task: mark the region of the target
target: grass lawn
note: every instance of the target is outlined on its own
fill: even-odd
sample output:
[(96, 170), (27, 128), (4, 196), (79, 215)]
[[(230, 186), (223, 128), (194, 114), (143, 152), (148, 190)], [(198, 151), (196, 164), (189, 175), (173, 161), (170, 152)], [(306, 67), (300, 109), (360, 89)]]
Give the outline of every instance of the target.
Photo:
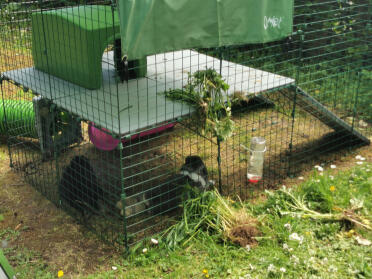
[[(316, 278), (372, 278), (372, 234), (370, 230), (372, 222), (372, 178), (371, 147), (366, 147), (336, 162), (334, 166), (322, 166), (323, 172), (316, 169), (304, 175), (304, 179), (289, 180), (286, 187), (276, 191), (266, 192), (252, 201), (244, 203), (228, 201), (232, 209), (238, 211), (243, 208), (252, 219), (258, 231), (253, 235), (249, 246), (242, 247), (229, 241), (224, 232), (206, 223), (199, 211), (186, 219), (190, 226), (176, 228), (172, 233), (178, 248), (170, 249), (170, 239), (157, 237), (159, 244), (154, 244), (149, 239), (138, 245), (128, 257), (124, 257), (112, 248), (106, 246), (78, 225), (64, 213), (46, 201), (28, 185), (23, 185), (17, 175), (7, 169), (7, 157), (3, 152), (1, 157), (0, 220), (0, 242), (10, 262), (14, 266), (19, 278), (58, 278), (57, 272), (61, 270), (65, 273), (61, 278)], [(25, 206), (28, 213), (34, 207), (40, 209), (46, 207), (47, 211), (40, 214), (40, 218), (34, 218), (22, 211)], [(24, 195), (34, 198), (35, 204), (20, 204)], [(197, 220), (202, 222), (196, 231), (192, 228)]]

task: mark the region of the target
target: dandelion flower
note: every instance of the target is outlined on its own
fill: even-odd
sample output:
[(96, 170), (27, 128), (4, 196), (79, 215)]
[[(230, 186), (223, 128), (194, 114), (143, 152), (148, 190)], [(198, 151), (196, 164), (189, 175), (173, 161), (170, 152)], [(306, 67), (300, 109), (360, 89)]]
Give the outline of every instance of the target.
[(351, 229), (352, 230), (349, 230), (346, 234), (347, 237), (351, 238), (353, 235), (355, 231)]
[(57, 274), (57, 277), (60, 278), (64, 276), (64, 272), (61, 270), (59, 270)]
[(283, 274), (284, 273), (286, 272), (286, 268), (282, 267), (281, 266), (280, 270)]
[(308, 231), (306, 231), (305, 234), (309, 236), (311, 233)]
[(331, 186), (330, 186), (329, 190), (332, 192), (334, 192), (336, 189), (334, 185), (333, 185)]
[(146, 248), (145, 247), (142, 251), (143, 253), (147, 253), (148, 249)]
[(202, 273), (203, 271), (203, 274), (208, 274), (208, 270), (207, 269), (203, 269)]
[(330, 165), (331, 170), (332, 169), (336, 169), (337, 168), (336, 165), (332, 164), (333, 165)]
[(208, 278), (211, 276), (207, 273), (206, 275), (205, 273), (205, 277)]

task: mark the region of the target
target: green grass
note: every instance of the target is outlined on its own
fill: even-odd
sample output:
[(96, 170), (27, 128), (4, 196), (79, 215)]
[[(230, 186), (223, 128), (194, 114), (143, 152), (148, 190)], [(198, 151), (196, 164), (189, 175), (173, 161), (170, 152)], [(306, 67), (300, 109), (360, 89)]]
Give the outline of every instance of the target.
[[(166, 238), (159, 238), (159, 244), (154, 246), (149, 239), (137, 246), (128, 257), (120, 257), (109, 264), (117, 270), (101, 271), (81, 278), (208, 278), (202, 270), (207, 270), (209, 278), (361, 278), (372, 278), (372, 260), (371, 247), (358, 244), (356, 238), (372, 239), (372, 233), (348, 221), (316, 218), (295, 210), (290, 206), (294, 202), (287, 193), (302, 201), (306, 207), (320, 214), (334, 216), (358, 206), (355, 215), (363, 224), (372, 225), (372, 164), (365, 163), (347, 171), (325, 171), (322, 176), (316, 172), (305, 182), (289, 191), (288, 189), (268, 193), (266, 201), (256, 205), (246, 204), (247, 211), (258, 220), (261, 234), (258, 238), (259, 246), (250, 249), (239, 247), (223, 239), (220, 234), (212, 230), (201, 230), (185, 245), (168, 250)], [(18, 278), (27, 278), (36, 273), (38, 278), (56, 278), (56, 274), (49, 272), (54, 267), (48, 267), (37, 253), (28, 250), (14, 251), (5, 250), (11, 262), (17, 264), (16, 270), (19, 274)], [(0, 233), (3, 237), (11, 238), (18, 237), (16, 233), (9, 231)], [(302, 241), (293, 240), (293, 233), (296, 233)], [(293, 214), (282, 214), (292, 209)], [(237, 207), (242, 206), (236, 202)], [(147, 252), (142, 252), (145, 247)], [(64, 276), (69, 278), (69, 273)]]
[[(13, 247), (11, 243), (15, 241), (20, 235), (20, 231), (11, 229), (4, 229), (0, 231), (0, 248), (3, 248), (3, 251), (9, 261), (12, 265), (16, 264), (15, 272), (17, 273), (17, 278), (56, 278), (52, 275), (52, 271), (48, 268), (47, 264), (43, 261), (42, 256), (38, 253), (29, 249), (22, 247)], [(0, 220), (0, 222), (4, 220)]]
[(16, 274), (17, 274), (17, 278), (34, 278), (43, 279), (52, 278), (56, 278), (52, 271), (39, 253), (26, 248), (22, 248), (17, 250), (11, 248), (9, 249), (4, 249), (5, 254), (6, 253), (8, 260), (12, 263), (16, 262), (18, 266), (15, 270)]
[[(346, 222), (315, 220), (311, 218), (295, 218), (289, 215), (281, 216), (278, 212), (285, 207), (283, 201), (288, 199), (279, 191), (271, 194), (265, 203), (250, 207), (250, 211), (262, 221), (260, 227), (263, 234), (256, 248), (248, 249), (235, 246), (230, 243), (222, 241), (220, 237), (211, 233), (201, 232), (183, 247), (170, 252), (166, 247), (166, 243), (160, 243), (158, 247), (145, 242), (136, 252), (127, 259), (115, 264), (119, 270), (92, 275), (86, 278), (113, 278), (123, 276), (130, 278), (205, 278), (203, 269), (208, 270), (209, 278), (372, 278), (372, 266), (371, 247), (356, 244), (355, 236), (360, 236), (371, 239), (372, 233)], [(365, 223), (372, 222), (371, 218), (372, 202), (372, 165), (365, 164), (349, 171), (343, 172), (333, 176), (325, 172), (322, 176), (316, 173), (307, 181), (291, 192), (294, 196), (304, 196), (308, 206), (321, 212), (326, 213), (336, 214), (343, 209), (351, 208), (355, 201), (363, 202), (363, 206), (357, 216), (365, 216)], [(302, 243), (289, 239), (293, 232), (304, 238)], [(149, 250), (145, 253), (141, 252), (143, 247)]]

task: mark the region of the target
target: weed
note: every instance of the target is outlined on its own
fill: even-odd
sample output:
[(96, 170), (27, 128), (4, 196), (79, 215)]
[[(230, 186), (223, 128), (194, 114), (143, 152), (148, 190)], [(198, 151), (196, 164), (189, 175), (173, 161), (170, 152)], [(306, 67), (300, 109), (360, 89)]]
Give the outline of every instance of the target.
[(223, 80), (221, 75), (217, 73), (214, 69), (206, 69), (208, 70), (198, 71), (189, 76), (189, 81), (183, 90), (179, 89), (172, 90), (164, 93), (167, 97), (173, 100), (183, 101), (195, 107), (197, 111), (196, 127), (202, 124), (202, 132), (204, 132), (218, 138), (220, 141), (224, 141), (232, 135), (234, 128), (234, 123), (231, 117), (231, 103), (226, 93), (230, 86)]

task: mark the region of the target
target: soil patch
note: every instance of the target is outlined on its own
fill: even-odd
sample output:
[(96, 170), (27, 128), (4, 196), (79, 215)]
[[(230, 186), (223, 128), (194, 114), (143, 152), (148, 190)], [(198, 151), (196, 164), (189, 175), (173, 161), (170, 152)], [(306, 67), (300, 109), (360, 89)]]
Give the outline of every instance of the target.
[(242, 247), (247, 247), (248, 244), (250, 247), (255, 246), (258, 244), (256, 237), (260, 235), (260, 233), (258, 229), (253, 225), (249, 224), (245, 224), (233, 228), (229, 233), (229, 237), (233, 242), (234, 243), (241, 246)]

